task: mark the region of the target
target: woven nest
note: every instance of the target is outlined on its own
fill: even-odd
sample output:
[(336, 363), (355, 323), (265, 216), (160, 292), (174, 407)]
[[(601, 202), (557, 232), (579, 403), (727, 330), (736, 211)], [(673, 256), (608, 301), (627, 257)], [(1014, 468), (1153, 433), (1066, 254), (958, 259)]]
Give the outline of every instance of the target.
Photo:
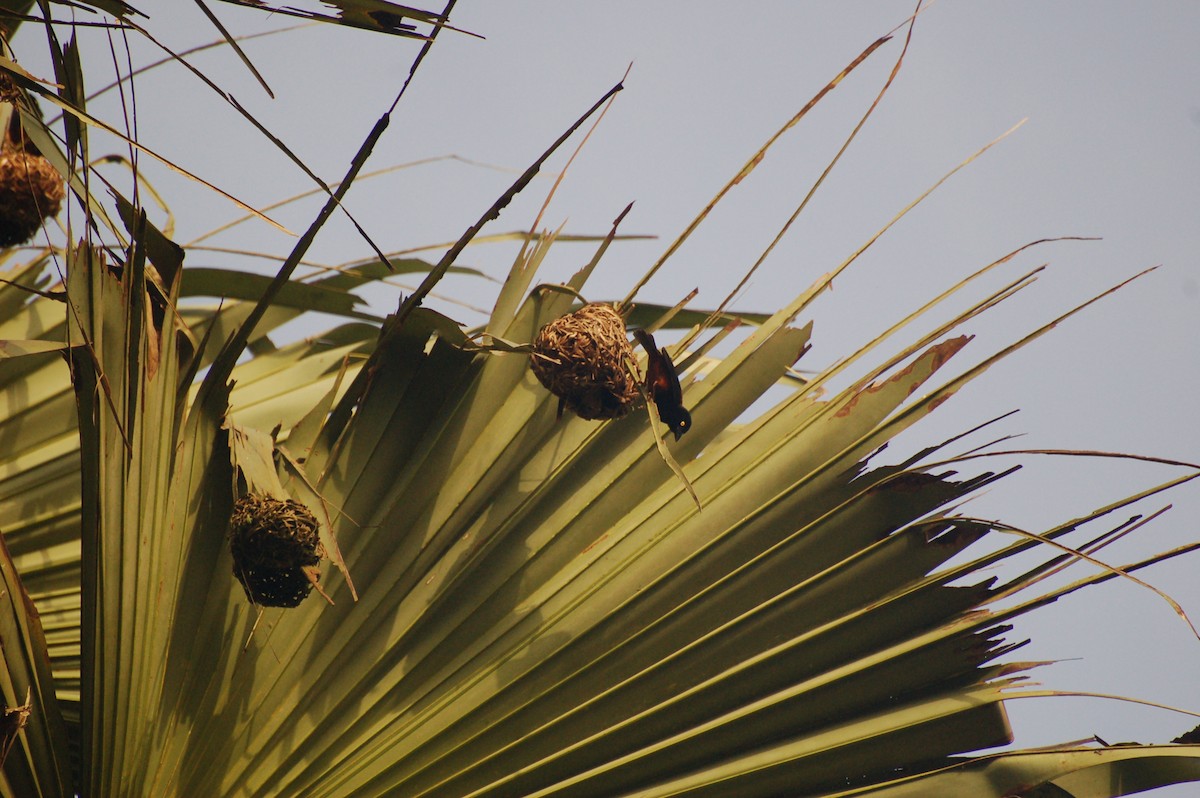
[(318, 535), (319, 522), (306, 506), (295, 500), (281, 500), (270, 496), (251, 494), (236, 500), (231, 518), (230, 542), (234, 575), (242, 585), (251, 603), (276, 607), (295, 607), (309, 595), (317, 579), (318, 563), (326, 555)]
[(633, 358), (632, 349), (626, 336), (624, 321), (609, 304), (588, 304), (575, 312), (551, 322), (541, 329), (533, 343), (530, 366), (540, 382), (560, 399), (563, 406), (582, 418), (589, 420), (619, 418), (629, 413), (640, 402), (641, 396), (625, 365), (626, 358)]
[(50, 163), (42, 156), (6, 146), (0, 151), (0, 248), (26, 243), (38, 232), (44, 220), (58, 214), (65, 193), (62, 178)]

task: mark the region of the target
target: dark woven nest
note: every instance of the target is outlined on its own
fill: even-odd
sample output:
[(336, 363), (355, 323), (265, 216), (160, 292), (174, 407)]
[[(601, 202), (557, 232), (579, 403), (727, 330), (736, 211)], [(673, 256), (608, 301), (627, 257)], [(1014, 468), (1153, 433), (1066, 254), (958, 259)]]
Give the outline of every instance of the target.
[(623, 417), (640, 403), (641, 397), (636, 383), (626, 368), (626, 358), (632, 359), (632, 349), (626, 336), (624, 321), (611, 305), (592, 303), (541, 328), (533, 343), (530, 366), (540, 382), (560, 399), (564, 407), (584, 419), (609, 419)]
[(26, 243), (36, 234), (45, 219), (55, 216), (59, 212), (65, 192), (62, 178), (55, 168), (41, 155), (30, 153), (6, 144), (0, 151), (0, 248)]
[(236, 500), (231, 518), (230, 540), (234, 575), (242, 585), (249, 600), (254, 604), (277, 607), (296, 607), (309, 595), (317, 578), (317, 566), (326, 553), (319, 540), (317, 519), (305, 505), (295, 500), (283, 500), (263, 495), (251, 494)]

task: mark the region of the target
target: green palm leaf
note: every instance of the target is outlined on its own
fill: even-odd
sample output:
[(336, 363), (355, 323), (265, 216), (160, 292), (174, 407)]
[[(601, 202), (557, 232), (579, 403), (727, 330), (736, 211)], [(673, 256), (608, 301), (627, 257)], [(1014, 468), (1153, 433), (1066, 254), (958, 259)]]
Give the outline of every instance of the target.
[[(1104, 749), (1059, 749), (1006, 754), (957, 765), (935, 773), (901, 781), (894, 785), (870, 791), (871, 795), (886, 798), (1009, 794), (1053, 798), (1094, 798), (1099, 796), (1128, 795), (1167, 785), (1200, 780), (1194, 752), (1175, 746), (1133, 746)], [(859, 791), (847, 791), (836, 795), (847, 796), (865, 794)]]
[[(486, 324), (495, 352), (421, 302), (478, 232), (529, 181), (565, 134), (435, 264), (400, 262), (427, 278), (384, 322), (362, 311), (350, 290), (389, 273), (383, 258), (316, 281), (290, 278), (383, 130), (373, 130), (337, 189), (273, 278), (183, 266), (183, 252), (117, 193), (109, 214), (71, 164), (85, 162), (87, 127), (73, 122), (64, 155), (46, 128), (32, 134), (62, 171), (108, 247), (87, 241), (63, 247), (65, 286), (43, 277), (48, 255), (16, 267), (0, 291), (2, 461), (0, 635), (5, 723), (21, 724), (3, 767), (5, 795), (439, 796), (1108, 795), (1200, 778), (1198, 746), (1118, 746), (976, 755), (1012, 740), (1003, 700), (1029, 692), (1007, 636), (1012, 619), (1072, 592), (1190, 551), (1188, 547), (1043, 590), (1041, 579), (1074, 562), (1100, 563), (1101, 548), (1142, 521), (1108, 522), (1132, 503), (1197, 477), (1189, 474), (1034, 535), (962, 514), (962, 503), (1009, 472), (971, 471), (952, 439), (893, 466), (872, 463), (878, 451), (995, 363), (1089, 303), (947, 377), (943, 369), (971, 344), (965, 325), (1030, 284), (1035, 274), (1019, 277), (879, 364), (867, 355), (977, 275), (944, 293), (869, 344), (803, 381), (787, 378), (811, 346), (811, 325), (796, 324), (830, 282), (825, 278), (733, 340), (738, 315), (640, 304), (628, 323), (688, 330), (675, 348), (694, 428), (664, 450), (643, 413), (601, 423), (558, 416), (558, 402), (531, 374), (522, 348), (545, 324), (570, 312), (617, 230), (566, 287), (538, 285), (535, 277), (556, 236), (529, 234)], [(289, 609), (254, 606), (236, 579), (228, 532), (236, 499), (258, 491), (302, 502), (316, 519), (324, 553), (319, 595)], [(269, 334), (314, 309), (351, 320), (323, 334), (278, 347)], [(71, 47), (55, 51), (70, 118), (91, 124)], [(345, 22), (379, 10), (437, 24), (393, 3), (342, 3)], [(1084, 547), (1066, 548), (1067, 533), (1105, 524)], [(182, 296), (232, 298), (219, 307), (178, 304)], [(819, 100), (877, 48), (874, 43), (818, 95)], [(1043, 559), (1011, 575), (1013, 558), (1034, 552)], [(681, 465), (681, 481), (659, 452)]]
[(7, 796), (70, 796), (71, 775), (66, 727), (55, 698), (48, 647), (38, 615), (22, 584), (7, 546), (0, 538), (0, 576), (3, 580), (3, 592), (0, 596), (0, 650), (3, 654), (3, 668), (0, 674), (0, 690), (4, 703), (4, 712), (0, 720), (0, 753), (3, 757), (3, 794)]

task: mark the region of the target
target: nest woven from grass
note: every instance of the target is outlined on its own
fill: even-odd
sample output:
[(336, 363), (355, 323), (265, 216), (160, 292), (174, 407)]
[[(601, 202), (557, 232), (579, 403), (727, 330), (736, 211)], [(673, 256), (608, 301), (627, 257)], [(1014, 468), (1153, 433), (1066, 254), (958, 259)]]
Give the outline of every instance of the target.
[(542, 327), (532, 345), (531, 368), (543, 386), (559, 397), (563, 406), (582, 418), (590, 420), (623, 417), (639, 404), (641, 395), (624, 362), (634, 356), (626, 335), (624, 321), (611, 305), (593, 302)]
[(251, 603), (277, 607), (296, 607), (309, 595), (317, 579), (318, 563), (326, 555), (318, 536), (319, 524), (312, 512), (302, 503), (291, 499), (283, 500), (264, 495), (250, 494), (237, 499), (231, 516), (230, 541), (234, 575), (242, 585)]
[(62, 178), (56, 169), (41, 155), (24, 151), (7, 142), (0, 152), (0, 247), (9, 247), (27, 242), (36, 234), (45, 219), (55, 216), (59, 212), (65, 193)]

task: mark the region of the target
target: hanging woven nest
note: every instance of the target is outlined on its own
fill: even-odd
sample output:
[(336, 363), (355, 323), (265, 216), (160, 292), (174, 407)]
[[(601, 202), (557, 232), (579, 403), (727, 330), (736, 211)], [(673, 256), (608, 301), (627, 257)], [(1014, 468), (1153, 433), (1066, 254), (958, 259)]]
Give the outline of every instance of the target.
[(43, 156), (23, 150), (6, 141), (0, 152), (0, 248), (26, 243), (38, 232), (44, 220), (53, 217), (59, 212), (65, 192), (61, 175)]
[(540, 330), (532, 345), (531, 367), (540, 382), (559, 398), (562, 406), (585, 420), (622, 418), (638, 405), (641, 399), (637, 385), (626, 368), (626, 358), (633, 359), (632, 349), (626, 336), (624, 321), (611, 305), (593, 303), (548, 324)]
[(278, 607), (296, 607), (308, 596), (317, 580), (319, 562), (326, 554), (319, 540), (317, 519), (305, 505), (293, 499), (283, 500), (264, 495), (250, 494), (236, 500), (231, 518), (230, 540), (234, 575), (242, 585), (251, 604)]

